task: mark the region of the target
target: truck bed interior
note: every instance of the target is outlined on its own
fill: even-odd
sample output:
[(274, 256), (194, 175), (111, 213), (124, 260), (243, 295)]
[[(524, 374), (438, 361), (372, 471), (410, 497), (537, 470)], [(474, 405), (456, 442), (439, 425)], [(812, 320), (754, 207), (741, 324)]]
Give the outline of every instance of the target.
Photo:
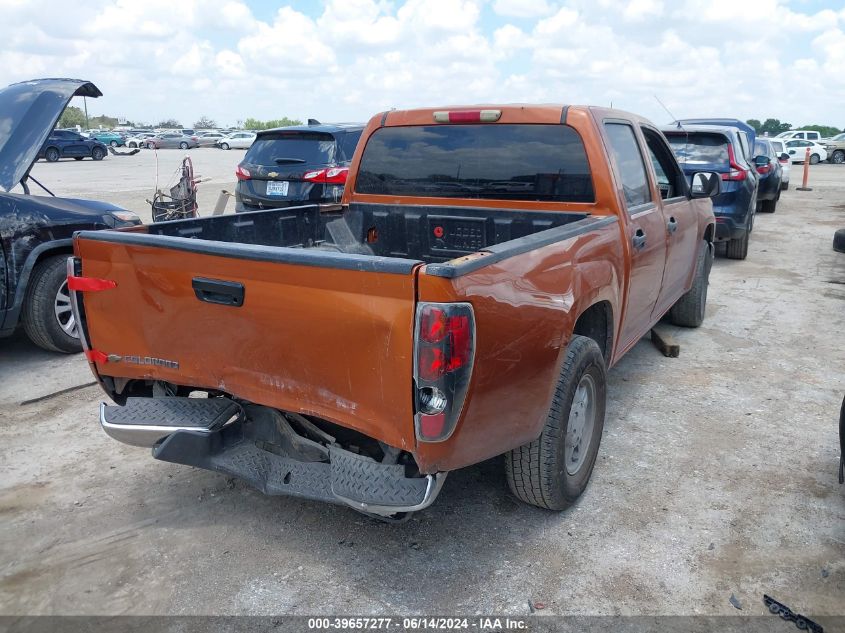
[(527, 211), (469, 207), (423, 206), (368, 204), (355, 203), (343, 211), (327, 212), (316, 205), (311, 205), (159, 223), (146, 226), (149, 234), (244, 244), (320, 250), (341, 253), (410, 259), (431, 263), (445, 262), (499, 244), (585, 219), (589, 213), (554, 211)]

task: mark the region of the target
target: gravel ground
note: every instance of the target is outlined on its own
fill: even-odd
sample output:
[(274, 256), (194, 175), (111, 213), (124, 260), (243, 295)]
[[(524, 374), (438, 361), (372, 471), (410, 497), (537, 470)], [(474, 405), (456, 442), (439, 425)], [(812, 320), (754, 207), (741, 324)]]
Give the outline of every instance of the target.
[[(264, 614), (529, 613), (529, 602), (542, 602), (547, 614), (762, 615), (765, 592), (803, 613), (818, 616), (845, 615), (845, 487), (836, 483), (838, 411), (845, 389), (845, 255), (831, 251), (832, 232), (845, 225), (845, 166), (821, 165), (811, 168), (812, 192), (785, 191), (775, 215), (758, 215), (747, 261), (715, 260), (706, 319), (697, 331), (667, 327), (681, 345), (680, 358), (664, 358), (644, 339), (611, 371), (607, 419), (600, 454), (590, 487), (576, 506), (558, 515), (522, 505), (509, 495), (499, 459), (451, 474), (434, 506), (401, 525), (380, 524), (344, 508), (285, 498), (268, 498), (218, 474), (151, 460), (148, 451), (117, 444), (97, 427), (97, 406), (103, 397), (97, 387), (85, 387), (28, 404), (20, 403), (92, 381), (83, 358), (42, 353), (21, 335), (0, 342), (0, 614)], [(143, 199), (153, 192), (154, 155), (146, 151), (137, 157), (38, 165), (34, 174), (59, 194), (107, 199), (149, 215)], [(210, 209), (220, 189), (229, 188), (240, 151), (193, 150), (196, 172), (214, 178), (201, 189), (201, 210)], [(161, 174), (171, 174), (182, 153), (161, 151)], [(744, 608), (739, 613), (729, 600), (733, 594)]]

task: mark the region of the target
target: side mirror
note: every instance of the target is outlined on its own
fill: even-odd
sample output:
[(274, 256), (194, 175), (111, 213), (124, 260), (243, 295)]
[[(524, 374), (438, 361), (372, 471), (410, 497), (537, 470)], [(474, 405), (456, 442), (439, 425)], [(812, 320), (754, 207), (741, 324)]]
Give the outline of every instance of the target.
[(692, 177), (692, 181), (690, 190), (692, 198), (712, 198), (720, 193), (720, 187), (721, 179), (719, 174), (710, 172), (695, 172)]
[(755, 166), (759, 167), (763, 167), (769, 165), (771, 161), (767, 156), (763, 155), (757, 155), (754, 159)]
[(783, 153), (781, 154), (780, 155), (780, 160), (788, 160), (789, 158), (790, 157), (788, 153)]

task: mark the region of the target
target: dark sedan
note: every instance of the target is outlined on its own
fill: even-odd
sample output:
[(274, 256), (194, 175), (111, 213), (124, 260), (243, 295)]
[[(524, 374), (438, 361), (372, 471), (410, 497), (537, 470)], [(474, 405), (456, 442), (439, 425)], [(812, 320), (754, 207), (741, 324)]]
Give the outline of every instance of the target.
[(107, 154), (106, 145), (95, 139), (89, 139), (74, 131), (62, 130), (53, 130), (50, 134), (38, 153), (38, 158), (43, 158), (50, 162), (55, 162), (62, 158), (72, 158), (79, 160), (89, 157), (97, 161), (102, 160)]

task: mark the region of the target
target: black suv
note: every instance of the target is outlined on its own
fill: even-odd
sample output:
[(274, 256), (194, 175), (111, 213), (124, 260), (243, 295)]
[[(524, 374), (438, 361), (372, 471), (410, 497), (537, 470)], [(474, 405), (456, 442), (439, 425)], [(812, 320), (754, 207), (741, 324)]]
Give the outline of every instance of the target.
[[(77, 326), (72, 313), (67, 285), (67, 261), (72, 252), (72, 236), (75, 231), (124, 227), (141, 223), (136, 213), (103, 202), (56, 197), (29, 174), (40, 150), (70, 99), (74, 96), (98, 97), (102, 94), (95, 85), (87, 81), (70, 79), (41, 79), (11, 85), (0, 91), (0, 118), (6, 125), (0, 126), (0, 337), (11, 335), (20, 324), (34, 343), (47, 350), (70, 353), (82, 351)], [(37, 185), (50, 195), (30, 195), (30, 183)], [(23, 193), (10, 193), (11, 188), (21, 186)]]
[(95, 139), (86, 138), (74, 131), (64, 130), (53, 130), (39, 151), (39, 158), (43, 158), (50, 162), (55, 162), (62, 158), (74, 158), (78, 160), (89, 157), (96, 161), (102, 160), (107, 155), (107, 148), (105, 144)]
[(340, 201), (352, 157), (365, 124), (321, 124), (313, 120), (306, 126), (294, 126), (261, 131), (237, 168), (236, 212), (253, 211), (314, 203), (332, 203)]

